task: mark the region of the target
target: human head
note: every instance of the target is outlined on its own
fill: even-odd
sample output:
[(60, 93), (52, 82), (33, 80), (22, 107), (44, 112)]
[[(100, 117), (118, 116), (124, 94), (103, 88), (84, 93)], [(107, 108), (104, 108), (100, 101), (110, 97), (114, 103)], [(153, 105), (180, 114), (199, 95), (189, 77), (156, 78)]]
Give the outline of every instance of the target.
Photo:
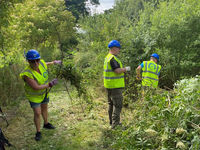
[(150, 57), (150, 59), (154, 60), (153, 61), (157, 63), (158, 61), (159, 63), (159, 55), (155, 53), (153, 53)]
[(38, 68), (40, 59), (40, 55), (38, 51), (33, 49), (29, 50), (26, 54), (26, 58), (29, 63), (31, 67), (31, 68), (36, 69)]
[(116, 40), (113, 40), (109, 42), (108, 47), (109, 48), (111, 53), (114, 55), (118, 55), (119, 53), (119, 51), (121, 47), (120, 42)]

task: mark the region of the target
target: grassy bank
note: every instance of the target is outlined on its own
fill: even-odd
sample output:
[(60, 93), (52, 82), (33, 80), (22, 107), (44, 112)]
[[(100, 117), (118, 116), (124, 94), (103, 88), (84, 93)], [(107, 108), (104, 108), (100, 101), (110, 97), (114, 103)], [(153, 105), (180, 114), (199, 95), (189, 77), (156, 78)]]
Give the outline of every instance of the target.
[[(153, 93), (150, 91), (146, 94), (144, 98), (134, 102), (130, 100), (128, 107), (123, 109), (121, 115), (123, 127), (119, 127), (115, 130), (111, 130), (108, 121), (106, 95), (101, 89), (92, 89), (98, 91), (99, 95), (92, 95), (92, 104), (90, 100), (88, 102), (75, 98), (76, 92), (70, 92), (73, 98), (72, 102), (62, 87), (51, 92), (51, 98), (49, 106), (49, 121), (56, 126), (56, 130), (49, 131), (42, 129), (43, 139), (39, 142), (34, 141), (35, 129), (33, 122), (33, 114), (28, 102), (25, 100), (16, 108), (9, 109), (4, 108), (4, 112), (8, 113), (8, 119), (10, 124), (8, 128), (5, 128), (5, 123), (0, 122), (0, 126), (10, 141), (17, 149), (32, 150), (47, 150), (51, 149), (56, 150), (113, 150), (124, 149), (129, 150), (138, 149), (145, 150), (149, 149), (162, 150), (184, 149), (197, 150), (200, 148), (200, 138), (199, 133), (200, 129), (199, 114), (200, 106), (199, 102), (200, 98), (199, 96), (200, 90), (199, 81), (199, 76), (189, 79), (184, 79), (176, 83), (174, 90), (170, 91), (166, 91), (161, 89)], [(12, 150), (16, 148), (8, 148)]]
[[(80, 102), (78, 98), (71, 101), (68, 96), (66, 91), (61, 90), (57, 91), (52, 91), (50, 95), (49, 112), (49, 121), (56, 126), (56, 129), (51, 131), (43, 129), (41, 130), (42, 134), (42, 140), (37, 143), (34, 139), (35, 131), (35, 127), (33, 123), (33, 115), (32, 110), (29, 105), (28, 101), (25, 100), (21, 102), (20, 106), (14, 110), (9, 110), (4, 109), (8, 115), (8, 119), (10, 124), (8, 128), (2, 128), (6, 136), (15, 147), (7, 148), (10, 149), (17, 149), (32, 150), (37, 149), (44, 150), (55, 149), (59, 150), (63, 149), (64, 150), (82, 149), (92, 150), (109, 149), (108, 146), (104, 140), (106, 135), (110, 131), (110, 127), (108, 124), (107, 108), (106, 101), (105, 97), (95, 100), (93, 104), (93, 109), (90, 111), (87, 110), (87, 106), (84, 102)], [(5, 127), (5, 125), (2, 121), (0, 124)], [(43, 121), (40, 125), (42, 126)]]

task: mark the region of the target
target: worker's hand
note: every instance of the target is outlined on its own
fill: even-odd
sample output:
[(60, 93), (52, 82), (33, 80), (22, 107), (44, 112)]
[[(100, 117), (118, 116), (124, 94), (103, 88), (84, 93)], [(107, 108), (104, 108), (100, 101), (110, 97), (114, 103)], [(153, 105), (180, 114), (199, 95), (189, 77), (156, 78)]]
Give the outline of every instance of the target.
[(139, 74), (138, 76), (137, 74), (136, 79), (138, 80), (142, 80), (142, 79)]
[(49, 87), (52, 87), (58, 83), (58, 79), (54, 78), (56, 79), (54, 79), (50, 82), (49, 83)]
[(132, 69), (130, 68), (132, 67), (128, 66), (124, 68), (127, 70), (125, 71), (130, 71)]
[(62, 61), (60, 60), (54, 60), (53, 62), (54, 64), (58, 64), (61, 65), (62, 63)]

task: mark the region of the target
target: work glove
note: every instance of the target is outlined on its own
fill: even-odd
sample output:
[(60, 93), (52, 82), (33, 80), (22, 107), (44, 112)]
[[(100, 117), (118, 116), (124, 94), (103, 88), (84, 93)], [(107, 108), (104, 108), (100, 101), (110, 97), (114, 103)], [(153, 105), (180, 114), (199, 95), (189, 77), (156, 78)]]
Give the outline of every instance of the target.
[(130, 68), (132, 67), (128, 66), (124, 68), (127, 70), (125, 71), (130, 71), (132, 69)]
[(62, 63), (62, 61), (60, 60), (54, 60), (53, 62), (54, 64), (58, 64), (61, 65)]
[(136, 78), (138, 80), (142, 80), (141, 76), (139, 75), (137, 75)]
[(50, 82), (49, 83), (49, 87), (52, 87), (58, 83), (58, 79), (54, 78), (56, 79), (54, 79)]

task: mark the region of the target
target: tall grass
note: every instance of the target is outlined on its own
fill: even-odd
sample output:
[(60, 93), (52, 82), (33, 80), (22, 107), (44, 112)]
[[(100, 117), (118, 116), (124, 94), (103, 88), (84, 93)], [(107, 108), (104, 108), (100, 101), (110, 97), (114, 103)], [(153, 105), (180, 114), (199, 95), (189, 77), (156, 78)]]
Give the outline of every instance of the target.
[(3, 68), (0, 68), (0, 105), (4, 105), (5, 106), (9, 104), (13, 104), (18, 102), (23, 95), (24, 93), (23, 85), (23, 81), (19, 78), (19, 75), (20, 73), (23, 69), (22, 65), (18, 64), (14, 64), (7, 66)]

